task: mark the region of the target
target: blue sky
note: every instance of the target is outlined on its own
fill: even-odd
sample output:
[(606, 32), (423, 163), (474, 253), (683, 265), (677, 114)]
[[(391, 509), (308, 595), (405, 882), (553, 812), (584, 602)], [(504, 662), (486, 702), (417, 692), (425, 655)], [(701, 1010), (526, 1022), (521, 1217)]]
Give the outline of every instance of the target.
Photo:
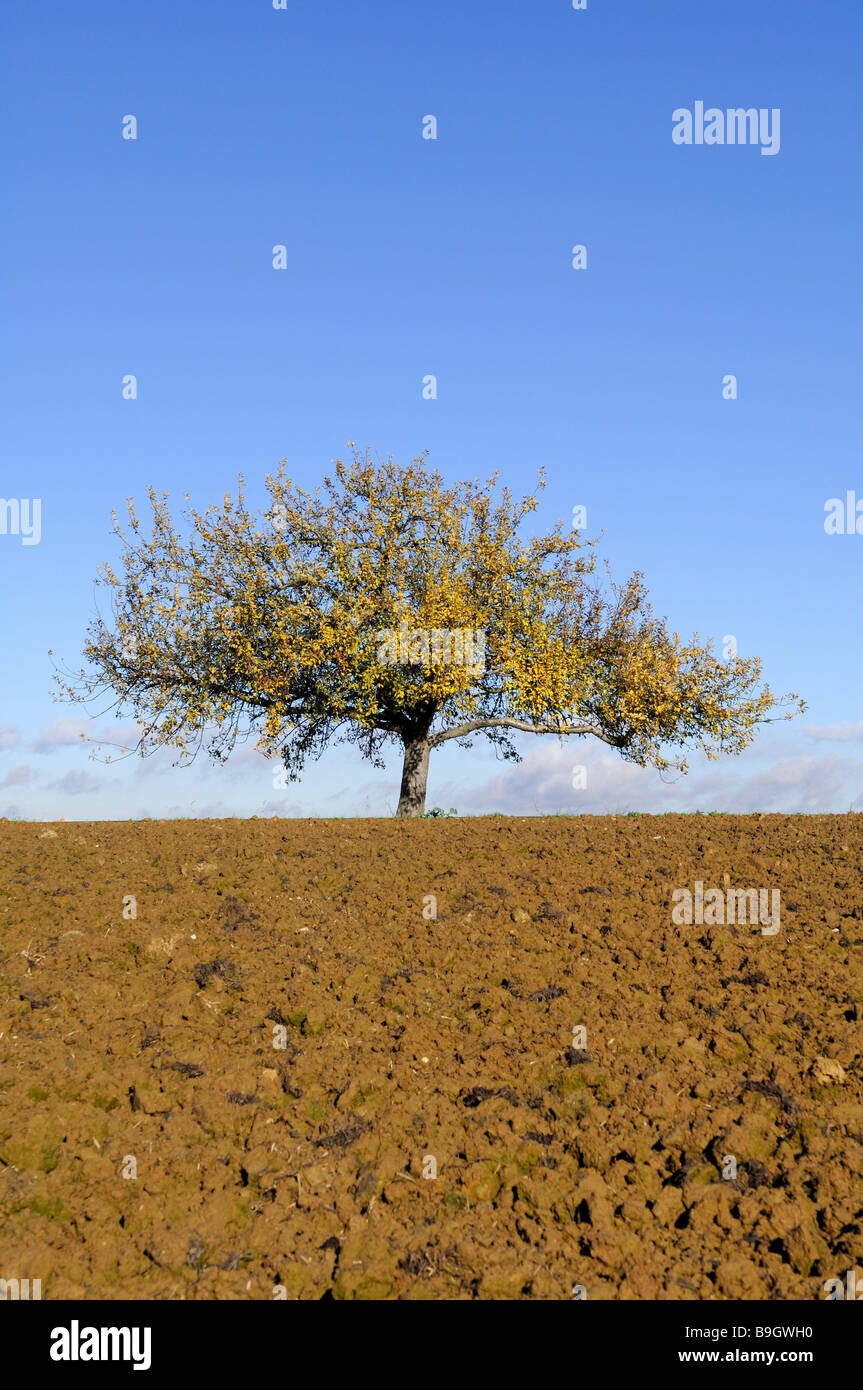
[[(496, 764), (491, 751), (446, 749), (433, 755), (428, 802), (469, 812), (644, 809), (863, 810), (861, 536), (825, 534), (825, 501), (863, 487), (860, 459), (861, 8), (847, 0), (729, 0), (721, 5), (589, 1), (583, 12), (566, 0), (439, 0), (434, 5), (318, 0), (211, 0), (205, 5), (89, 3), (83, 7), (7, 0), (0, 23), (3, 211), (0, 495), (42, 501), (41, 541), (0, 534), (4, 691), (0, 708), (0, 815), (39, 819), (216, 814), (390, 814), (397, 796), (398, 758), (382, 774), (339, 747), (284, 791), (273, 789), (273, 768), (248, 749), (227, 768), (171, 769), (172, 755), (102, 766), (76, 736), (93, 730), (85, 713), (52, 701), (51, 657), (76, 665), (94, 607), (97, 566), (118, 556), (109, 513), (150, 484), (203, 505), (234, 488), (241, 470), (256, 501), (280, 457), (300, 485), (313, 487), (350, 440), (405, 460), (424, 450), (448, 480), (499, 473), (518, 492), (548, 472), (536, 525), (544, 527), (581, 504), (617, 574), (644, 570), (655, 606), (680, 633), (736, 637), (741, 655), (759, 654), (774, 691), (797, 690), (810, 704), (804, 718), (765, 733), (743, 758), (702, 765), (674, 786), (613, 761), (604, 747), (526, 738), (523, 765)], [(671, 113), (695, 105), (781, 110), (781, 147), (675, 145)], [(572, 789), (572, 765), (588, 767), (586, 789)], [(572, 269), (573, 245), (587, 246), (587, 269)], [(125, 375), (137, 376), (138, 399), (121, 398)], [(722, 399), (725, 375), (738, 377), (738, 399)], [(123, 117), (137, 117), (137, 140), (122, 139)], [(437, 117), (437, 140), (422, 139), (424, 116)], [(437, 400), (422, 399), (426, 375), (438, 378)], [(277, 244), (287, 247), (287, 269), (271, 265)]]

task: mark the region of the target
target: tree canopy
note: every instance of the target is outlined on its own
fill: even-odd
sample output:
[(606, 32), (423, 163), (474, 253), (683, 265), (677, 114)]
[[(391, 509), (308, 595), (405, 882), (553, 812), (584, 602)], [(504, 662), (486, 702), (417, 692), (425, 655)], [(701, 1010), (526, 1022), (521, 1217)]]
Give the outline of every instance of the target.
[(685, 750), (738, 754), (782, 705), (787, 719), (804, 706), (794, 695), (777, 700), (761, 682), (759, 658), (718, 657), (695, 637), (685, 642), (652, 613), (640, 572), (620, 585), (597, 567), (596, 544), (559, 523), (544, 536), (523, 537), (523, 523), (539, 504), (532, 494), (518, 500), (493, 477), (447, 486), (422, 455), (405, 466), (355, 451), (311, 494), (294, 485), (282, 465), (267, 480), (269, 506), (255, 514), (247, 508), (244, 485), (202, 513), (187, 505), (183, 528), (173, 522), (166, 495), (148, 489), (151, 517), (147, 534), (130, 499), (125, 529), (113, 518), (122, 549), (120, 568), (105, 565), (96, 580), (110, 591), (112, 615), (93, 620), (83, 652), (87, 667), (58, 676), (63, 697), (76, 701), (113, 696), (116, 712), (138, 722), (142, 756), (166, 745), (191, 758), (203, 747), (214, 760), (224, 759), (239, 740), (257, 734), (261, 752), (281, 759), (291, 779), (333, 742), (347, 741), (380, 768), (388, 745), (402, 746), (404, 759), (398, 815), (422, 814), (430, 750), (447, 741), (486, 737), (504, 758), (519, 759), (515, 738), (521, 733), (596, 737), (637, 765), (686, 770)]

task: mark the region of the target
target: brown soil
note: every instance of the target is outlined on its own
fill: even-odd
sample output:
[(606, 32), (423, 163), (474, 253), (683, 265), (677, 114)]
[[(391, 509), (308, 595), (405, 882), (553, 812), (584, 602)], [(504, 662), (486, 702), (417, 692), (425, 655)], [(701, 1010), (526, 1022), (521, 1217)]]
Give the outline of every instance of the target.
[[(288, 1298), (570, 1298), (575, 1284), (591, 1299), (823, 1299), (823, 1282), (863, 1263), (863, 816), (490, 818), (406, 823), (249, 821), (2, 825), (0, 853), (0, 1277), (41, 1278), (43, 1298), (272, 1298), (280, 1285)], [(673, 926), (671, 890), (727, 884), (781, 889), (781, 931), (771, 938), (755, 926)], [(429, 894), (437, 896), (437, 920), (422, 915)], [(124, 896), (137, 898), (137, 917), (123, 917)]]

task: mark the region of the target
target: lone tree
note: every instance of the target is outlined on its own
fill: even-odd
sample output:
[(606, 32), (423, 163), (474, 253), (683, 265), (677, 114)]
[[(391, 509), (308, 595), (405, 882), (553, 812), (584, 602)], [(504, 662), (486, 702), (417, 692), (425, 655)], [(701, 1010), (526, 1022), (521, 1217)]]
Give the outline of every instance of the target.
[(452, 739), (466, 747), (480, 733), (507, 759), (520, 760), (512, 736), (522, 733), (596, 737), (634, 764), (686, 770), (686, 760), (663, 751), (697, 746), (711, 756), (742, 751), (772, 710), (799, 700), (759, 687), (760, 660), (719, 659), (695, 639), (685, 644), (652, 614), (639, 572), (622, 585), (595, 581), (595, 544), (558, 525), (546, 535), (523, 540), (518, 529), (538, 503), (533, 495), (516, 502), (496, 478), (447, 487), (421, 456), (405, 467), (356, 452), (312, 495), (294, 485), (281, 468), (266, 480), (271, 503), (264, 513), (247, 510), (241, 477), (238, 496), (200, 512), (188, 507), (185, 538), (170, 519), (166, 495), (149, 490), (153, 525), (146, 536), (130, 499), (128, 529), (113, 525), (122, 542), (122, 577), (105, 565), (96, 581), (111, 590), (113, 621), (94, 620), (83, 653), (91, 669), (57, 674), (64, 699), (92, 701), (112, 692), (116, 714), (132, 715), (142, 731), (136, 752), (172, 745), (191, 760), (205, 743), (212, 759), (223, 760), (238, 740), (256, 732), (261, 753), (280, 758), (291, 781), (332, 742), (351, 741), (378, 768), (390, 741), (404, 748), (398, 817), (423, 814), (430, 751)]

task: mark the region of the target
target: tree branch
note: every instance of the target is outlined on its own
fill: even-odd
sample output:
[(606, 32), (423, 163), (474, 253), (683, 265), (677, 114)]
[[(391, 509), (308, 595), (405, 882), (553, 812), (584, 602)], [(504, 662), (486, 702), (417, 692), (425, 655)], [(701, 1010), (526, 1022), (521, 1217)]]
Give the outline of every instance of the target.
[(625, 739), (621, 736), (609, 735), (589, 725), (577, 726), (550, 723), (538, 724), (508, 717), (498, 717), (471, 721), (452, 729), (433, 735), (429, 740), (429, 744), (432, 748), (447, 740), (466, 736), (473, 732), (489, 727), (504, 727), (535, 734), (578, 735), (590, 734), (615, 747), (625, 747)]

